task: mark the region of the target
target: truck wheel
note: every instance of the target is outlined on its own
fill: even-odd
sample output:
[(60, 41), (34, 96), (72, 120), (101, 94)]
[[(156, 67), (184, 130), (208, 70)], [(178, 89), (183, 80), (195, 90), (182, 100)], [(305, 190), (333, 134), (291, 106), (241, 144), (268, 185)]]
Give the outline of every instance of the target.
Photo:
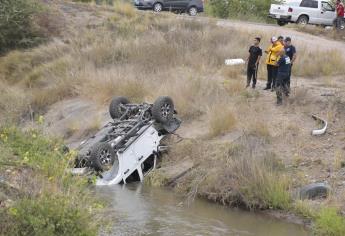
[(120, 118), (124, 113), (126, 111), (120, 106), (123, 104), (128, 104), (129, 102), (129, 100), (125, 97), (114, 97), (111, 102), (109, 108), (109, 112), (112, 119)]
[(160, 3), (155, 3), (153, 6), (153, 11), (156, 12), (161, 12), (163, 9), (163, 5)]
[(279, 26), (283, 26), (287, 24), (287, 22), (286, 21), (278, 20), (277, 19), (277, 23)]
[(173, 102), (171, 98), (167, 96), (162, 96), (158, 98), (157, 99), (154, 103), (152, 109), (152, 115), (154, 119), (158, 122), (162, 124), (166, 124), (167, 123), (173, 118), (174, 110), (174, 106)]
[(114, 163), (115, 162), (116, 154), (114, 150), (109, 143), (98, 143), (92, 147), (90, 155), (90, 160), (94, 169), (97, 171), (106, 171), (110, 170)]
[(188, 14), (191, 16), (196, 16), (198, 12), (197, 8), (193, 6), (188, 9)]
[(297, 24), (303, 25), (307, 25), (309, 21), (309, 20), (308, 16), (304, 15), (303, 15), (299, 17), (297, 21)]

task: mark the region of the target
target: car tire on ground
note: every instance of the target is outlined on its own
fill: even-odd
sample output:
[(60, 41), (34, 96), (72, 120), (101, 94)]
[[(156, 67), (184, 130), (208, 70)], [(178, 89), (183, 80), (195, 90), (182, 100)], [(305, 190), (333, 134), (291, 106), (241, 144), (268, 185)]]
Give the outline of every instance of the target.
[(301, 16), (300, 15), (297, 21), (297, 24), (302, 25), (307, 25), (309, 21), (309, 20), (308, 16), (304, 15)]
[(170, 97), (166, 96), (162, 96), (158, 98), (157, 98), (153, 105), (152, 110), (152, 115), (154, 119), (158, 122), (162, 124), (166, 124), (173, 118), (174, 112), (174, 106), (173, 101)]
[(188, 9), (188, 14), (191, 16), (196, 16), (198, 12), (197, 8), (193, 6)]
[(96, 171), (105, 171), (110, 170), (114, 163), (115, 162), (116, 154), (114, 150), (109, 143), (98, 143), (91, 148), (90, 156), (90, 160), (92, 164), (92, 165)]
[(163, 5), (162, 4), (158, 2), (159, 3), (155, 3), (153, 6), (153, 11), (156, 12), (161, 12), (163, 9)]
[(277, 19), (277, 23), (279, 26), (283, 26), (287, 24), (287, 22), (286, 21), (278, 20)]
[(109, 108), (109, 112), (112, 119), (120, 118), (124, 113), (124, 112), (121, 108), (121, 104), (128, 104), (129, 102), (129, 100), (125, 97), (114, 97), (111, 102)]

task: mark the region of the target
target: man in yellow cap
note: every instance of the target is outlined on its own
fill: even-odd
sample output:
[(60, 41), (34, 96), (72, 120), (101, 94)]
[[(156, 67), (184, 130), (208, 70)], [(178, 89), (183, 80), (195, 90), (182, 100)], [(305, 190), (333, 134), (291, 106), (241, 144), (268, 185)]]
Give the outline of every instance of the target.
[(282, 50), (284, 47), (282, 43), (275, 37), (271, 37), (271, 45), (265, 52), (268, 54), (266, 59), (267, 69), (267, 74), (268, 76), (266, 88), (263, 90), (267, 90), (271, 89), (271, 91), (274, 91), (276, 84), (276, 80), (278, 69), (277, 63), (279, 59), (279, 55)]

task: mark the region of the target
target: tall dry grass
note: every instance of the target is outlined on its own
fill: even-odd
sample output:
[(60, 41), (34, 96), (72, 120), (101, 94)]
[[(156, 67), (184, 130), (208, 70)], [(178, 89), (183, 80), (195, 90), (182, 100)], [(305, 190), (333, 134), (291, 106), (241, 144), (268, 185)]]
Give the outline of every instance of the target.
[(176, 185), (178, 190), (183, 192), (187, 192), (189, 196), (201, 196), (213, 201), (219, 202), (223, 204), (241, 206), (251, 209), (264, 209), (268, 208), (281, 209), (289, 209), (291, 204), (290, 187), (290, 180), (284, 172), (284, 166), (278, 158), (272, 153), (266, 151), (266, 141), (262, 138), (249, 135), (245, 135), (233, 143), (216, 144), (205, 141), (186, 141), (174, 146), (169, 155), (170, 162), (185, 158), (193, 160), (195, 164), (199, 164), (199, 166), (185, 176), (177, 181)]
[[(165, 15), (142, 14), (137, 12), (128, 4), (118, 2), (112, 11), (107, 11), (107, 17), (103, 16), (104, 23), (95, 27), (73, 28), (73, 23), (66, 18), (72, 30), (67, 39), (53, 41), (47, 44), (25, 52), (15, 51), (0, 60), (0, 80), (10, 84), (20, 90), (27, 99), (27, 103), (32, 105), (33, 113), (43, 113), (49, 105), (72, 96), (81, 96), (97, 101), (102, 104), (106, 103), (115, 95), (121, 95), (128, 96), (132, 101), (153, 100), (159, 95), (164, 94), (173, 97), (182, 117), (188, 119), (204, 114), (206, 110), (215, 106), (220, 103), (227, 103), (231, 97), (243, 94), (244, 79), (243, 68), (224, 68), (223, 63), (226, 58), (246, 58), (250, 39), (260, 33), (228, 28), (217, 27), (213, 22), (206, 24), (193, 20), (185, 20)], [(335, 53), (334, 62), (326, 63), (322, 67), (314, 61), (310, 62), (309, 58), (320, 58), (322, 51), (318, 52), (309, 51), (304, 55), (299, 55), (299, 62), (294, 70), (297, 75), (303, 76), (328, 75), (343, 71), (341, 55)], [(91, 6), (87, 9), (102, 18), (100, 12), (103, 8), (92, 8)], [(265, 77), (264, 66), (262, 62), (260, 74)]]

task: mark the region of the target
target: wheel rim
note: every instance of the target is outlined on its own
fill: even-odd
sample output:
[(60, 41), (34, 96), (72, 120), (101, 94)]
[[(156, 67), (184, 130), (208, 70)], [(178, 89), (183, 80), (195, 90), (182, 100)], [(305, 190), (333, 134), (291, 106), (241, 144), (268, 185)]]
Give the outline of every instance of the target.
[(165, 104), (161, 107), (161, 111), (162, 117), (167, 118), (169, 115), (171, 111), (171, 105), (166, 103), (167, 104)]
[(119, 115), (120, 113), (122, 115), (126, 110), (127, 109), (123, 106), (125, 105), (121, 103), (118, 108)]
[(301, 18), (303, 19), (300, 19), (299, 24), (304, 25), (306, 25), (308, 23), (306, 19), (305, 18)]
[(112, 164), (113, 164), (112, 161), (112, 156), (109, 150), (107, 149), (103, 149), (100, 154), (100, 155), (99, 159), (102, 166), (104, 170), (109, 170)]
[(157, 4), (154, 6), (154, 10), (157, 12), (160, 12), (162, 9), (162, 5), (161, 4)]
[(190, 8), (189, 12), (191, 16), (194, 16), (198, 13), (197, 12), (196, 8), (192, 7), (193, 8)]

